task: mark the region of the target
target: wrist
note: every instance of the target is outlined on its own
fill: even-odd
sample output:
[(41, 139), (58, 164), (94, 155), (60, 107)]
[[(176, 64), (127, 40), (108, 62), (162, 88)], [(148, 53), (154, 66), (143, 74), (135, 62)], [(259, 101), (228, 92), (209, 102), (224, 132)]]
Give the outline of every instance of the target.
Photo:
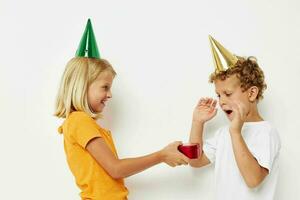
[(193, 118), (192, 122), (192, 126), (204, 126), (205, 122), (204, 120), (194, 120)]
[(156, 151), (157, 159), (159, 162), (164, 162), (166, 156), (163, 148), (162, 150), (161, 150), (157, 152)]
[(232, 128), (231, 126), (230, 130), (229, 130), (231, 135), (241, 135), (241, 129), (237, 128)]
[(230, 132), (230, 136), (233, 143), (240, 141), (244, 140), (243, 139), (242, 135), (238, 133), (233, 133), (235, 132), (231, 133)]

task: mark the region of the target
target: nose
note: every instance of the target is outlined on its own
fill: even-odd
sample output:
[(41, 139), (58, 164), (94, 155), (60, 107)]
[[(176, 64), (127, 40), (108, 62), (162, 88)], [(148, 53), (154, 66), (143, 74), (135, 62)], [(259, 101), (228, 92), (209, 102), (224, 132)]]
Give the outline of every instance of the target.
[(226, 104), (226, 102), (225, 98), (221, 96), (219, 99), (219, 104), (221, 107)]
[(108, 91), (107, 96), (107, 98), (112, 98), (112, 92), (110, 91)]

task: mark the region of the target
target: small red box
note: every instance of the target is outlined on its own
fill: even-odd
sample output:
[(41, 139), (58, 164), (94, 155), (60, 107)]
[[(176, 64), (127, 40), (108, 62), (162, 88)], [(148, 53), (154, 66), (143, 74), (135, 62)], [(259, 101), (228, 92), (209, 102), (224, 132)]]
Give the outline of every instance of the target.
[(187, 144), (183, 144), (178, 146), (178, 150), (186, 156), (191, 159), (195, 159), (199, 157), (200, 155), (200, 145), (197, 143), (185, 143)]

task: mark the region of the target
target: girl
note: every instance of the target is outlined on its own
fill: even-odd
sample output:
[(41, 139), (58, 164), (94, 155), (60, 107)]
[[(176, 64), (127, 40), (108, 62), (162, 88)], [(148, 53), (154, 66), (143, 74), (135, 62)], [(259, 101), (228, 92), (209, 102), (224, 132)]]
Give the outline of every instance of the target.
[[(64, 123), (59, 128), (59, 132), (64, 135), (64, 146), (68, 164), (71, 171), (75, 178), (76, 183), (81, 190), (81, 199), (89, 199), (122, 200), (127, 199), (128, 191), (124, 184), (123, 178), (133, 175), (162, 162), (174, 167), (174, 166), (188, 163), (188, 158), (181, 154), (177, 149), (181, 142), (175, 142), (168, 145), (161, 150), (145, 156), (135, 158), (119, 159), (116, 151), (110, 131), (104, 129), (96, 123), (108, 100), (112, 98), (111, 87), (116, 73), (108, 61), (100, 58), (97, 48), (95, 40), (92, 43), (82, 42), (87, 40), (89, 34), (89, 40), (94, 39), (92, 28), (89, 20), (86, 30), (76, 57), (69, 61), (64, 72), (57, 98), (55, 116), (65, 119)], [(85, 50), (81, 51), (83, 45)], [(85, 44), (89, 44), (88, 48)], [(84, 55), (80, 55), (82, 51)], [(87, 52), (88, 57), (85, 56)]]

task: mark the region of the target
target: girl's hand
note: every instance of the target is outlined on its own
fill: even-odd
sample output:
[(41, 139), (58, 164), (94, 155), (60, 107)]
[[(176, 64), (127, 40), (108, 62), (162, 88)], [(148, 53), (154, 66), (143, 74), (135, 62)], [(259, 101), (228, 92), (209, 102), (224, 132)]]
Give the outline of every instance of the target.
[(162, 160), (164, 162), (170, 166), (173, 167), (184, 164), (185, 165), (187, 165), (190, 159), (183, 154), (178, 151), (178, 146), (182, 144), (182, 142), (177, 141), (172, 143), (171, 143), (161, 150)]
[(230, 132), (233, 133), (241, 133), (241, 130), (244, 123), (246, 119), (247, 114), (245, 106), (240, 102), (233, 102), (231, 105), (231, 106), (233, 110), (233, 118), (230, 124)]
[(194, 110), (193, 115), (193, 122), (197, 122), (204, 123), (207, 121), (208, 121), (213, 118), (216, 114), (217, 113), (217, 109), (216, 107), (217, 101), (211, 98), (201, 98), (198, 103)]

